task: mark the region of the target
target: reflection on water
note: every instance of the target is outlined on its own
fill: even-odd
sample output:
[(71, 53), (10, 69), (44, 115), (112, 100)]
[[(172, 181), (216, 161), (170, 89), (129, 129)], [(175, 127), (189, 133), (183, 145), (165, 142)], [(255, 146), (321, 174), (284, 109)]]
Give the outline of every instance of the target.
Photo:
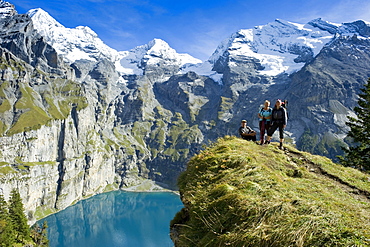
[(161, 192), (153, 193), (115, 191), (101, 194), (80, 202), (62, 211), (48, 217), (41, 221), (47, 220), (48, 224), (48, 237), (50, 241), (50, 247), (95, 247), (103, 247), (107, 246), (118, 247), (159, 247), (174, 246), (169, 236), (169, 225), (171, 220), (174, 216), (183, 206), (178, 196), (172, 193)]

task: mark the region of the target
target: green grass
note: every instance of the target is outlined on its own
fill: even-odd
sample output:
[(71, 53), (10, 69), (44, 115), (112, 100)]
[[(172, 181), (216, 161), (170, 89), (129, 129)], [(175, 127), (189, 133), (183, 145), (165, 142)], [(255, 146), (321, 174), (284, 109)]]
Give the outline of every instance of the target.
[(233, 104), (233, 99), (225, 97), (221, 97), (221, 100), (220, 109), (218, 113), (218, 119), (223, 119), (225, 114), (227, 114), (230, 109), (232, 108)]
[(0, 178), (6, 176), (8, 174), (12, 173), (16, 173), (16, 172), (12, 167), (7, 164), (0, 164)]
[(8, 100), (7, 99), (3, 99), (3, 101), (1, 105), (0, 106), (0, 113), (5, 113), (5, 112), (10, 110), (11, 108), (11, 106)]
[[(9, 59), (0, 58), (0, 67), (4, 70), (13, 71), (13, 80), (18, 80), (17, 82), (13, 81), (3, 81), (0, 85), (0, 113), (4, 113), (13, 109), (20, 115), (13, 123), (5, 123), (4, 119), (1, 119), (0, 130), (0, 136), (7, 135), (9, 136), (21, 132), (38, 129), (42, 126), (47, 124), (50, 120), (57, 119), (64, 119), (69, 115), (73, 106), (78, 110), (85, 108), (88, 104), (82, 88), (79, 83), (61, 78), (57, 75), (51, 74), (46, 74), (39, 70), (33, 70), (21, 60), (12, 57)], [(32, 86), (23, 79), (27, 73), (32, 78), (42, 79), (43, 87)], [(14, 102), (9, 98), (20, 95), (20, 97)]]
[(27, 86), (22, 85), (20, 89), (22, 97), (16, 102), (15, 107), (16, 108), (24, 111), (20, 116), (13, 126), (11, 127), (7, 133), (9, 135), (38, 128), (47, 123), (51, 119), (44, 110), (35, 104), (35, 96), (37, 93), (31, 88)]
[[(45, 100), (49, 106), (48, 109), (48, 113), (55, 119), (63, 119), (67, 117), (69, 112), (64, 112), (62, 111), (60, 105), (62, 104), (57, 103), (57, 105), (55, 103), (52, 95), (49, 95), (45, 94), (44, 97)], [(59, 107), (57, 107), (58, 104)]]
[[(177, 246), (316, 246), (370, 246), (370, 199), (353, 193), (355, 187), (368, 193), (370, 192), (370, 175), (334, 164), (329, 159), (301, 152), (288, 145), (289, 152), (278, 150), (277, 145), (261, 146), (233, 137), (225, 137), (192, 158), (188, 164), (187, 170), (179, 177), (178, 183), (185, 208), (178, 213), (171, 223), (172, 228), (179, 234), (174, 239)], [(316, 172), (310, 170), (315, 166)]]
[(23, 111), (23, 112), (18, 119), (15, 124), (11, 127), (7, 133), (8, 135), (12, 135), (12, 134), (21, 132), (36, 128), (38, 128), (46, 123), (50, 120), (50, 117), (45, 113), (46, 112), (34, 103), (36, 92), (31, 88), (27, 86), (21, 85), (20, 89), (22, 97), (15, 103), (15, 108)]
[[(19, 117), (7, 131), (4, 129), (8, 128), (3, 123), (0, 127), (0, 134), (12, 135), (16, 133), (38, 129), (42, 126), (47, 124), (50, 120), (57, 119), (64, 119), (69, 115), (73, 106), (75, 105), (77, 110), (85, 108), (88, 104), (86, 99), (82, 92), (81, 86), (75, 82), (69, 80), (55, 79), (50, 79), (50, 84), (44, 92), (38, 92), (26, 84), (20, 84), (20, 88), (21, 96), (15, 104), (15, 109), (19, 110), (22, 112)], [(10, 110), (12, 107), (7, 100), (3, 91), (8, 84), (4, 82), (1, 86), (0, 95), (3, 99), (2, 103), (0, 106), (0, 113)], [(41, 103), (41, 98), (44, 101)]]
[(56, 210), (46, 206), (41, 206), (37, 207), (34, 215), (35, 219), (39, 220), (40, 219), (45, 218), (47, 216), (52, 214), (56, 212)]
[(41, 126), (46, 124), (50, 119), (40, 108), (35, 108), (34, 110), (30, 110), (24, 113), (20, 116), (18, 120), (7, 133), (7, 135), (13, 135), (13, 134), (31, 130), (40, 128)]
[(2, 137), (7, 127), (3, 122), (3, 121), (0, 120), (0, 137)]

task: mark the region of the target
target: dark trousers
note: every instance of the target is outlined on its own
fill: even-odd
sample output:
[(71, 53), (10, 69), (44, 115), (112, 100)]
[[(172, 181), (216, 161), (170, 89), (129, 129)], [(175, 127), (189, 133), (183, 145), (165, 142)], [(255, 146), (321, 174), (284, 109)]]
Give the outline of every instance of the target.
[(264, 137), (265, 133), (267, 133), (270, 127), (270, 121), (262, 120), (263, 121), (259, 121), (260, 135), (260, 139), (262, 143), (264, 141)]
[(245, 140), (252, 141), (256, 141), (256, 135), (252, 136), (243, 136), (241, 137)]
[(272, 123), (272, 124), (268, 130), (268, 136), (272, 136), (275, 131), (279, 128), (279, 135), (280, 139), (284, 139), (283, 133), (284, 129), (284, 124), (279, 122), (276, 122)]

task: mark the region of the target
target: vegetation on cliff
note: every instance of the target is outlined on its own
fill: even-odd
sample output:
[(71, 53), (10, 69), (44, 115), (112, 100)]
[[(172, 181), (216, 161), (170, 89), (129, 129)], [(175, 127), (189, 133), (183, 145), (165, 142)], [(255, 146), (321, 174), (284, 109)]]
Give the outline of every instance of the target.
[(370, 246), (370, 175), (351, 168), (340, 166), (326, 158), (299, 151), (289, 145), (283, 150), (279, 150), (275, 144), (263, 146), (234, 137), (223, 137), (190, 160), (186, 171), (180, 175), (178, 183), (182, 200), (185, 206), (171, 222), (171, 236), (177, 246), (320, 246)]
[(0, 81), (0, 137), (5, 135), (10, 136), (14, 134), (37, 129), (55, 119), (65, 119), (71, 112), (74, 107), (77, 111), (87, 107), (88, 103), (82, 87), (80, 84), (55, 73), (45, 73), (30, 66), (25, 62), (10, 53), (0, 49), (0, 66), (2, 77)]

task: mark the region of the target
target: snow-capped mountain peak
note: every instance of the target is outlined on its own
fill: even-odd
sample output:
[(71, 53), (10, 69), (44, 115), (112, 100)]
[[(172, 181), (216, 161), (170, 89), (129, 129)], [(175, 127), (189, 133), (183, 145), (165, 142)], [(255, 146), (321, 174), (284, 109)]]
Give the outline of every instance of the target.
[[(337, 37), (342, 36), (351, 36), (355, 35), (360, 38), (370, 39), (370, 24), (363, 21), (357, 21), (350, 23), (339, 24), (328, 22), (319, 18), (311, 21), (306, 24), (300, 24), (278, 19), (273, 22), (266, 25), (257, 26), (251, 29), (242, 29), (232, 35), (220, 44), (209, 60), (210, 64), (215, 64), (220, 58), (229, 56), (240, 57), (244, 57), (252, 59), (257, 59), (263, 69), (258, 71), (260, 74), (268, 76), (275, 76), (282, 73), (290, 74), (302, 68), (306, 63), (310, 61), (321, 51), (324, 46)], [(228, 66), (237, 66), (231, 60)]]
[(47, 12), (40, 8), (36, 8), (38, 9), (33, 9), (27, 12), (27, 13), (31, 18), (36, 26), (38, 31), (44, 33), (42, 34), (47, 34), (48, 30), (52, 32), (52, 29), (59, 28), (64, 31), (68, 31), (70, 33), (74, 31), (72, 30), (76, 30), (76, 32), (82, 32), (86, 34), (86, 36), (90, 36), (94, 38), (97, 38), (98, 36), (92, 29), (86, 26), (78, 26), (74, 29), (72, 29), (66, 28), (52, 17)]
[(17, 14), (17, 10), (16, 12), (14, 5), (11, 4), (11, 3), (1, 0), (0, 1), (0, 18), (5, 18)]
[(152, 57), (156, 57), (164, 59), (164, 58), (171, 59), (176, 59), (176, 51), (169, 46), (168, 43), (160, 39), (154, 39), (145, 46), (143, 48), (145, 51), (146, 49), (144, 57), (145, 56), (147, 56), (149, 60), (150, 59), (149, 56)]
[(30, 10), (27, 14), (31, 17), (35, 28), (53, 48), (57, 50), (58, 54), (62, 55), (68, 62), (72, 63), (77, 60), (84, 59), (96, 61), (103, 57), (113, 61), (116, 61), (118, 57), (118, 52), (105, 44), (98, 36), (95, 32), (88, 27), (83, 26), (79, 26), (75, 28), (67, 28), (58, 22), (46, 12), (39, 8)]
[(215, 52), (209, 59), (210, 63), (215, 63), (220, 57), (225, 55), (225, 52), (232, 56), (242, 56), (254, 58), (259, 60), (264, 69), (258, 72), (268, 76), (275, 76), (281, 73), (287, 73), (289, 74), (298, 70), (304, 66), (304, 64), (317, 55), (324, 45), (332, 39), (333, 35), (328, 31), (313, 25), (309, 23), (304, 25), (278, 19), (273, 22), (266, 25), (257, 26), (252, 29), (242, 29), (233, 34), (220, 45)]
[(162, 59), (175, 60), (178, 62), (179, 66), (181, 66), (187, 63), (199, 63), (202, 61), (187, 54), (185, 54), (177, 53), (175, 49), (171, 48), (168, 43), (160, 39), (155, 38), (146, 45), (145, 44), (142, 48), (146, 51), (144, 57), (147, 63), (156, 63), (157, 58), (158, 59)]
[(168, 43), (160, 39), (154, 39), (145, 45), (139, 46), (129, 51), (120, 52), (121, 56), (119, 63), (116, 63), (116, 66), (121, 73), (126, 74), (136, 74), (143, 75), (143, 65), (152, 65), (164, 62), (167, 64), (175, 65), (181, 67), (187, 64), (197, 64), (203, 62), (187, 54), (177, 53), (175, 49), (171, 48)]
[(47, 13), (47, 12), (40, 8), (35, 8), (37, 9), (32, 9), (27, 12), (28, 15), (30, 16), (34, 23), (35, 24), (39, 27), (41, 27), (42, 25), (49, 26), (47, 27), (52, 26), (62, 28), (64, 28), (64, 26), (58, 22)]
[[(159, 39), (154, 39), (147, 44), (139, 46), (131, 50), (118, 52), (105, 44), (94, 31), (87, 27), (66, 28), (47, 13), (41, 9), (33, 9), (27, 13), (31, 18), (36, 29), (54, 49), (70, 63), (83, 59), (98, 61), (105, 58), (115, 63), (117, 71), (124, 75), (143, 75), (147, 66), (169, 66), (173, 69), (178, 68), (178, 73), (185, 73), (189, 71), (193, 71), (199, 74), (208, 76), (221, 83), (222, 74), (216, 72), (222, 73), (222, 69), (214, 68), (220, 58), (232, 57), (258, 61), (256, 72), (266, 76), (276, 76), (283, 73), (290, 74), (299, 70), (307, 63), (313, 60), (323, 47), (339, 35), (357, 35), (364, 38), (370, 38), (370, 25), (362, 21), (340, 24), (330, 23), (319, 18), (311, 21), (306, 24), (300, 24), (279, 19), (267, 24), (248, 29), (241, 29), (220, 44), (208, 61), (204, 62), (189, 55), (179, 53), (163, 40)], [(222, 60), (228, 62), (228, 67), (238, 66), (237, 59)], [(2, 5), (8, 9), (10, 4), (0, 0), (0, 9)]]

